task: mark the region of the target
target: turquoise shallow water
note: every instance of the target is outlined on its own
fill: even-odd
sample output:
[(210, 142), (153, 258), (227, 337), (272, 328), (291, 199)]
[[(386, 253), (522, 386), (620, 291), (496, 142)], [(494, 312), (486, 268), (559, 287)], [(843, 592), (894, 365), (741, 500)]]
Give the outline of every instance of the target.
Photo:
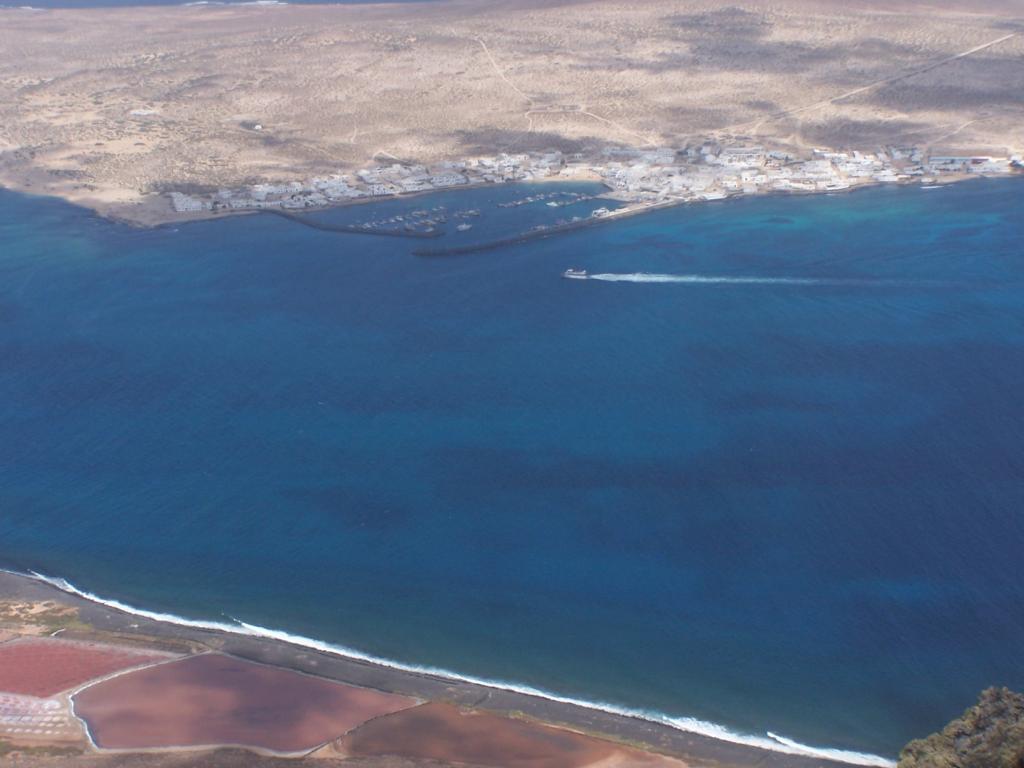
[[(58, 201), (0, 193), (0, 566), (60, 575), (95, 593), (195, 618), (239, 618), (409, 662), (535, 685), (564, 694), (719, 722), (733, 729), (892, 755), (905, 740), (939, 727), (991, 683), (1023, 687), (1024, 587), (1019, 575), (1024, 526), (1024, 404), (1024, 181), (973, 181), (942, 190), (880, 189), (851, 195), (747, 200), (672, 210), (509, 249), (449, 259), (416, 259), (411, 241), (324, 233), (272, 217), (247, 217), (148, 231), (111, 224)], [(480, 207), (484, 214), (463, 237), (483, 238), (556, 215), (542, 205), (497, 210), (495, 202), (524, 195), (511, 186), (379, 205), (372, 216), (430, 205)], [(668, 274), (673, 282), (562, 280), (570, 265), (609, 275)], [(320, 214), (340, 223), (373, 217), (362, 207)]]

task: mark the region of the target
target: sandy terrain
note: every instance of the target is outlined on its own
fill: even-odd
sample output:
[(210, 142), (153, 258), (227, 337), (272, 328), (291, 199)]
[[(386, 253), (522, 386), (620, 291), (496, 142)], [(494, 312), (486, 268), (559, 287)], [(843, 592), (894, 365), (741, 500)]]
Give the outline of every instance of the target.
[(416, 700), (338, 683), (216, 654), (205, 654), (128, 673), (88, 687), (74, 696), (75, 711), (87, 724), (97, 746), (110, 749), (164, 748), (210, 745), (245, 745), (281, 753), (305, 752), (339, 736), (370, 719), (413, 706)]
[(36, 601), (0, 600), (0, 622), (16, 625), (20, 634), (50, 634), (58, 630), (66, 629), (74, 620), (76, 611), (68, 606), (52, 601)]
[(1008, 0), (941, 0), (929, 3), (726, 0), (570, 0), (558, 3), (449, 0), (433, 4), (257, 7), (162, 7), (44, 11), (0, 10), (0, 181), (17, 189), (59, 194), (113, 215), (152, 222), (169, 216), (161, 190), (232, 186), (259, 180), (296, 180), (399, 158), (427, 162), (514, 150), (564, 149), (591, 152), (609, 145), (679, 145), (704, 135), (735, 141), (866, 148), (893, 142), (1020, 151), (1024, 146), (1024, 9)]

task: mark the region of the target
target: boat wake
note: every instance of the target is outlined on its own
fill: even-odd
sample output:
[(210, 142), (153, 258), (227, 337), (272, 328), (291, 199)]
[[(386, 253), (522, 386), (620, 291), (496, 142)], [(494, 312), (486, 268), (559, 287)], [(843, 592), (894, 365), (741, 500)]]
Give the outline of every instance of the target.
[(844, 286), (876, 286), (901, 284), (895, 281), (862, 279), (779, 277), (735, 276), (718, 276), (686, 274), (624, 273), (597, 273), (580, 276), (584, 279), (613, 282), (706, 284), (751, 285), (821, 285)]
[(436, 667), (411, 664), (380, 657), (347, 647), (274, 629), (266, 628), (233, 618), (231, 622), (189, 619), (180, 616), (133, 607), (120, 601), (101, 597), (79, 588), (62, 578), (48, 576), (32, 571), (25, 573), (5, 571), (20, 576), (27, 576), (48, 584), (64, 592), (119, 611), (155, 621), (200, 629), (274, 640), (409, 673), (442, 677), (451, 680), (545, 699), (551, 701), (648, 721), (672, 727), (679, 730), (741, 745), (788, 754), (830, 760), (853, 765), (895, 768), (894, 761), (873, 754), (837, 749), (809, 746), (769, 732), (762, 736), (734, 732), (724, 726), (690, 717), (679, 717), (655, 711), (635, 709), (605, 702), (578, 699), (522, 684), (467, 675)]

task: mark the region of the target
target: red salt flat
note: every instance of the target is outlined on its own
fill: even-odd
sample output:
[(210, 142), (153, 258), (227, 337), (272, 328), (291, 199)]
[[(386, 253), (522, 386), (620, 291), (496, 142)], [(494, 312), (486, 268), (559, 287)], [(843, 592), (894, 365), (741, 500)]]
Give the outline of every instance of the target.
[(367, 720), (416, 705), (413, 699), (361, 688), (246, 661), (212, 652), (123, 675), (87, 688), (74, 697), (75, 712), (86, 721), (94, 741), (100, 748), (121, 749), (226, 745), (242, 745), (284, 753), (305, 752), (338, 737)]
[(42, 697), (47, 697), (117, 671), (168, 658), (165, 654), (150, 653), (111, 646), (50, 638), (29, 638), (0, 643), (0, 691)]
[(416, 760), (438, 761), (444, 764), (467, 764), (505, 768), (582, 768), (600, 763), (631, 768), (686, 768), (682, 762), (663, 756), (642, 752), (578, 733), (530, 721), (519, 720), (482, 712), (464, 711), (447, 704), (433, 702), (373, 720), (346, 735), (342, 743), (346, 754), (361, 757), (399, 756)]

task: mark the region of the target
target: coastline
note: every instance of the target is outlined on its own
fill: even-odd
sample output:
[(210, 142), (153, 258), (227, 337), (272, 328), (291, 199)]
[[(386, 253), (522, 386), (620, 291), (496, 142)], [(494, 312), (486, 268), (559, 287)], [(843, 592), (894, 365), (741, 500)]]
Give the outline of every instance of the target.
[[(325, 205), (296, 210), (266, 209), (231, 209), (185, 213), (174, 211), (166, 197), (162, 194), (128, 206), (121, 204), (100, 204), (52, 190), (44, 191), (7, 184), (0, 178), (0, 188), (21, 195), (54, 198), (89, 211), (100, 219), (142, 230), (166, 228), (196, 222), (264, 214), (281, 217), (302, 225), (334, 233), (375, 236), (381, 235), (411, 239), (432, 239), (445, 235), (444, 231), (427, 235), (363, 230), (359, 228), (318, 224), (304, 218), (303, 214), (416, 198), (447, 192), (472, 192), (482, 188), (510, 184), (554, 185), (581, 181), (573, 178), (550, 177), (537, 179), (517, 180), (417, 191), (340, 201)], [(941, 187), (981, 178), (1004, 178), (1000, 176), (964, 173), (946, 176), (939, 180), (909, 179), (886, 183), (879, 181), (855, 184), (839, 190), (762, 190), (752, 193), (738, 193), (715, 199), (701, 200), (674, 198), (629, 208), (615, 209), (611, 215), (551, 226), (543, 230), (531, 230), (495, 240), (446, 248), (417, 249), (412, 254), (423, 257), (458, 255), (485, 251), (553, 236), (583, 228), (669, 208), (750, 198), (845, 194), (867, 189), (886, 187)], [(141, 215), (126, 215), (126, 208)], [(1024, 172), (1009, 177), (1024, 178)], [(617, 198), (608, 197), (613, 202), (624, 202)]]
[[(851, 194), (861, 191), (890, 187), (940, 188), (959, 182), (994, 177), (966, 174), (950, 178), (930, 187), (918, 179), (893, 182), (872, 182), (853, 185), (843, 189), (823, 191), (785, 190), (765, 190), (750, 194), (744, 193), (730, 195), (719, 199), (697, 200), (674, 199), (611, 210), (609, 214), (559, 225), (553, 225), (540, 230), (530, 230), (507, 237), (461, 246), (430, 248), (420, 248), (413, 251), (413, 255), (425, 258), (433, 258), (463, 255), (493, 250), (551, 237), (591, 227), (668, 209), (692, 205), (726, 202), (751, 198), (796, 197), (823, 195)], [(302, 217), (293, 217), (298, 221)]]
[[(718, 198), (703, 200), (673, 198), (651, 203), (646, 203), (614, 209), (608, 214), (521, 232), (497, 239), (447, 247), (420, 247), (412, 251), (412, 255), (423, 258), (440, 258), (485, 252), (558, 236), (572, 232), (664, 210), (699, 204), (720, 203), (743, 199), (758, 198), (851, 194), (860, 191), (890, 187), (939, 188), (971, 180), (997, 177), (975, 174), (961, 174), (947, 177), (938, 183), (912, 179), (886, 183), (880, 181), (866, 182), (835, 190), (760, 190), (754, 193), (740, 193)], [(274, 209), (224, 211), (202, 214), (195, 220), (209, 220), (238, 215), (269, 214), (316, 229), (341, 234), (370, 235), (383, 235), (416, 239), (436, 239), (448, 233), (443, 231), (426, 234), (410, 234), (386, 231), (367, 231), (354, 227), (322, 225), (303, 217), (304, 212), (314, 213), (347, 207), (455, 191), (471, 192), (485, 185), (473, 185), (468, 187), (421, 191), (341, 202), (304, 210), (300, 212)], [(499, 184), (558, 184), (577, 180), (555, 177), (546, 179), (510, 180)], [(168, 221), (152, 226), (156, 228), (185, 222)], [(123, 221), (131, 226), (141, 226), (130, 221)], [(617, 198), (607, 197), (614, 202), (623, 202)]]
[(893, 766), (895, 762), (877, 755), (808, 746), (774, 734), (762, 736), (734, 733), (719, 725), (689, 718), (636, 710), (600, 702), (585, 701), (505, 681), (480, 679), (448, 670), (405, 664), (329, 643), (241, 622), (198, 621), (138, 608), (92, 594), (60, 578), (0, 569), (0, 595), (41, 600), (54, 600), (77, 608), (84, 621), (99, 630), (201, 643), (237, 657), (368, 688), (430, 700), (440, 700), (468, 708), (519, 714), (544, 722), (677, 757), (697, 765), (721, 765), (742, 768), (835, 768), (846, 765)]
[[(749, 32), (728, 13), (706, 17), (703, 5), (685, 2), (672, 17), (666, 7), (597, 2), (581, 17), (574, 4), (548, 8), (441, 2), (395, 6), (359, 4), (222, 3), (90, 8), (7, 9), (8, 33), (23, 55), (8, 62), (0, 156), (0, 180), (13, 189), (55, 194), (114, 218), (145, 226), (210, 217), (211, 212), (184, 207), (176, 214), (163, 194), (175, 191), (196, 203), (241, 204), (245, 187), (264, 187), (252, 202), (316, 199), (374, 190), (422, 189), (471, 171), (479, 177), (547, 173), (569, 164), (580, 173), (611, 166), (622, 185), (640, 191), (693, 188), (699, 165), (722, 150), (783, 156), (849, 150), (875, 158), (895, 148), (899, 167), (919, 150), (944, 155), (966, 148), (999, 158), (1024, 148), (1012, 100), (992, 96), (1016, 85), (1012, 68), (1023, 38), (1000, 21), (1011, 9), (947, 0), (934, 9), (908, 4), (883, 15), (870, 3), (835, 12), (834, 4), (801, 2), (745, 8), (742, 17), (779, 43), (767, 51), (734, 44)], [(235, 78), (249, 69), (252, 54), (261, 61), (281, 98), (267, 102)], [(612, 46), (634, 52), (612, 70), (633, 73), (609, 91), (609, 73), (592, 62), (593, 53)], [(984, 78), (947, 72), (987, 60), (1001, 63)], [(264, 34), (269, 16), (295, 33), (286, 43)], [(323, 53), (334, 44), (350, 71), (371, 73), (364, 77), (337, 78), (338, 57)], [(161, 30), (158, 42), (132, 34), (141, 27)], [(651, 62), (661, 62), (657, 77), (640, 76)], [(565, 67), (550, 67), (552, 50), (564, 56)], [(742, 182), (756, 184), (758, 162)], [(887, 40), (887, 46), (863, 47), (864, 40)], [(55, 38), (62, 43), (62, 56), (51, 58)], [(408, 77), (410, 60), (422, 73)]]

